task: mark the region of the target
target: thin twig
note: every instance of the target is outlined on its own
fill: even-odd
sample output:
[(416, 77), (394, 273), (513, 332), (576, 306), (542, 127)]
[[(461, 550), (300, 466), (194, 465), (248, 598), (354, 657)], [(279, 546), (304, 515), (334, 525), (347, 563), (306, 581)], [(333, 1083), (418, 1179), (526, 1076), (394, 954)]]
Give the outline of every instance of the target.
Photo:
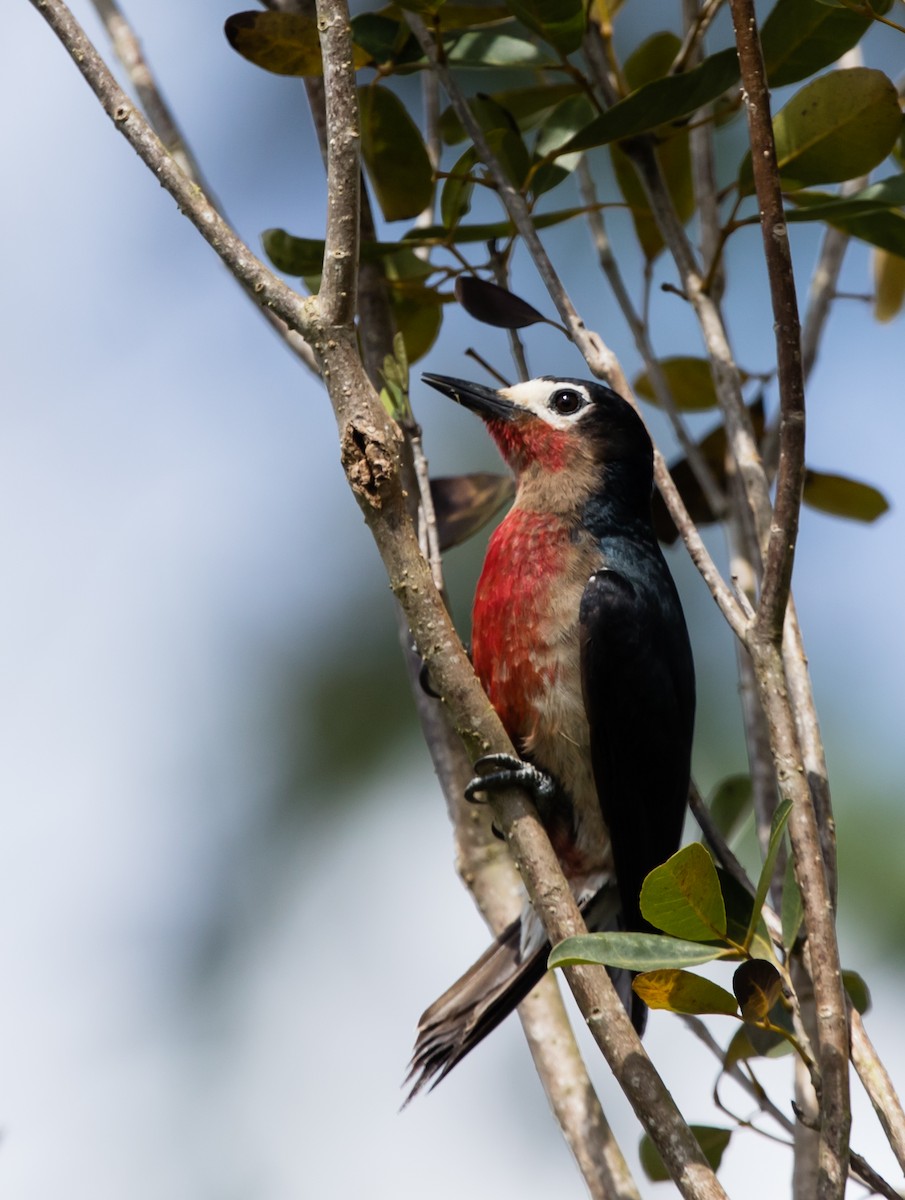
[(773, 518), (765, 558), (757, 628), (778, 641), (781, 636), (790, 587), (804, 476), (805, 413), (799, 318), (788, 231), (783, 204), (770, 109), (770, 99), (753, 0), (730, 0), (742, 79), (752, 153), (751, 157), (774, 320), (781, 416), (780, 427), (780, 451)]
[(789, 826), (798, 883), (803, 899), (815, 994), (818, 1052), (822, 1082), (818, 1190), (818, 1198), (842, 1197), (847, 1175), (850, 1124), (848, 1023), (835, 931), (832, 899), (808, 780), (798, 768), (803, 759), (798, 723), (785, 684), (785, 668), (780, 645), (789, 595), (804, 475), (804, 392), (796, 295), (771, 122), (768, 86), (752, 0), (730, 0), (748, 117), (755, 187), (761, 214), (761, 224), (775, 323), (781, 411), (779, 464), (773, 517), (764, 563), (762, 589), (752, 641), (762, 703), (770, 725), (780, 791), (794, 801)]
[(871, 1102), (900, 1168), (905, 1172), (905, 1111), (889, 1076), (866, 1032), (861, 1015), (852, 1007), (850, 1011), (851, 1035), (851, 1056), (854, 1067)]

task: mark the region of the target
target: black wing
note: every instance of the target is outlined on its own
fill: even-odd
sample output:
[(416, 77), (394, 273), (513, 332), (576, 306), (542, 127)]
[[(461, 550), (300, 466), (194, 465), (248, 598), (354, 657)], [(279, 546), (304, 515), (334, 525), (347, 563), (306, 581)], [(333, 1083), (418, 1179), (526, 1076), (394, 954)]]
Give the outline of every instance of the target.
[(686, 627), (677, 595), (664, 560), (657, 554), (636, 575), (606, 568), (591, 577), (584, 591), (580, 611), (581, 664), (584, 699), (590, 729), (593, 773), (603, 814), (610, 835), (625, 927), (630, 930), (648, 930), (638, 907), (641, 885), (648, 872), (671, 856), (679, 847), (688, 795), (695, 698), (694, 671)]

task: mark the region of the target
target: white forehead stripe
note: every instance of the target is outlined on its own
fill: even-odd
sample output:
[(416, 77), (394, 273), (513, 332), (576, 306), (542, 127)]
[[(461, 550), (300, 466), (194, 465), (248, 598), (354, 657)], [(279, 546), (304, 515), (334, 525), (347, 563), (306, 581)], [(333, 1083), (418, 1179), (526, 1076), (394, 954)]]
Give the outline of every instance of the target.
[[(500, 390), (499, 394), (522, 408), (530, 411), (556, 429), (569, 429), (589, 411), (591, 406), (588, 389), (581, 384), (568, 381), (558, 381), (547, 378), (539, 378), (511, 386)], [(568, 415), (558, 414), (549, 407), (549, 400), (554, 393), (565, 389), (579, 393), (587, 403), (576, 413)]]

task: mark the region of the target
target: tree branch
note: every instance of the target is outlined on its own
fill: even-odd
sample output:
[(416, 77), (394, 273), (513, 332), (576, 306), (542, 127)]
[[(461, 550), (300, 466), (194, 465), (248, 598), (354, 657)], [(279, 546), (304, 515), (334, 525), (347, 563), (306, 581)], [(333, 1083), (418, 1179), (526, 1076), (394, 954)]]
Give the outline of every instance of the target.
[(770, 109), (770, 101), (753, 0), (730, 0), (749, 128), (752, 164), (774, 319), (780, 399), (780, 451), (773, 518), (765, 556), (761, 595), (757, 618), (758, 629), (780, 640), (790, 588), (804, 476), (805, 412), (798, 310), (787, 225), (783, 206)]

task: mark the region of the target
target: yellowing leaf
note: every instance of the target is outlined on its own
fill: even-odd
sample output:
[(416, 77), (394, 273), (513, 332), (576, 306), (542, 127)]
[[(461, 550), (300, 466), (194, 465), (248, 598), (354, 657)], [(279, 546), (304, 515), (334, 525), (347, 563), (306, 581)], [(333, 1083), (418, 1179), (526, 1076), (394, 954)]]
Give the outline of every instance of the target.
[[(289, 76), (317, 76), (323, 73), (316, 19), (297, 13), (268, 11), (264, 12), (251, 11), (233, 14), (225, 21), (225, 34), (230, 44), (240, 55), (256, 65), (273, 73)], [(358, 46), (353, 49), (353, 61), (356, 69), (370, 61), (370, 56)]]
[(902, 309), (905, 298), (905, 259), (881, 249), (875, 249), (872, 256), (872, 261), (875, 290), (874, 314), (877, 320), (884, 323), (893, 319)]
[(806, 505), (829, 514), (866, 522), (875, 521), (889, 509), (889, 503), (880, 491), (868, 484), (839, 475), (808, 470), (805, 477), (803, 500)]
[(642, 973), (635, 978), (632, 985), (636, 994), (652, 1009), (663, 1009), (677, 1013), (737, 1015), (738, 1006), (734, 997), (727, 991), (712, 981), (683, 970), (673, 969), (664, 969)]
[[(675, 405), (680, 411), (695, 411), (708, 409), (717, 406), (717, 398), (708, 360), (689, 356), (675, 356), (660, 360), (660, 366), (664, 374)], [(652, 403), (657, 403), (653, 385), (646, 370), (635, 378), (632, 385), (637, 395)]]

